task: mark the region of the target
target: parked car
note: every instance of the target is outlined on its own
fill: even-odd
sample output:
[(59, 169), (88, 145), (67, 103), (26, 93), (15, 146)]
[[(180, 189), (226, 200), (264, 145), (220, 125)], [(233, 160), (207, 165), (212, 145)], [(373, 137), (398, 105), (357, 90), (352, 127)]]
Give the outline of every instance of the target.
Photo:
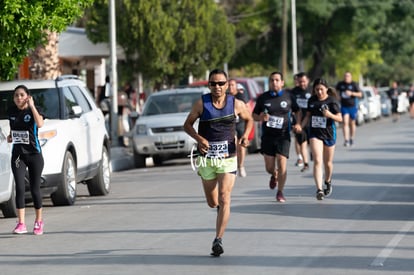
[[(41, 188), (44, 196), (50, 196), (54, 205), (71, 205), (75, 203), (77, 191), (77, 183), (86, 183), (90, 195), (105, 195), (109, 193), (111, 180), (110, 151), (110, 141), (105, 125), (103, 113), (96, 105), (94, 99), (84, 83), (76, 76), (69, 75), (59, 77), (54, 80), (31, 80), (4, 82), (0, 83), (0, 125), (8, 134), (10, 130), (6, 111), (13, 101), (13, 91), (16, 86), (23, 84), (30, 90), (36, 104), (45, 116), (44, 124), (38, 134), (42, 149), (45, 164), (43, 170)], [(26, 193), (30, 198), (28, 184), (27, 183)]]
[(10, 145), (7, 141), (6, 136), (7, 138), (8, 132), (3, 131), (3, 127), (0, 126), (0, 207), (5, 218), (16, 217), (17, 213), (16, 211), (15, 196), (15, 187), (13, 175), (11, 169), (11, 150)]
[(386, 90), (382, 89), (383, 90), (378, 89), (378, 92), (380, 96), (381, 106), (381, 112), (382, 116), (390, 116), (391, 114), (392, 108), (391, 101), (389, 97), (386, 92)]
[(406, 91), (402, 91), (398, 97), (398, 106), (397, 111), (400, 113), (405, 113), (409, 111), (409, 99)]
[[(253, 112), (254, 107), (256, 103), (257, 98), (263, 91), (261, 87), (257, 83), (254, 79), (250, 78), (236, 78), (237, 83), (241, 84), (245, 88), (246, 94), (247, 103), (251, 112)], [(251, 153), (257, 152), (260, 148), (261, 144), (261, 125), (259, 122), (255, 122), (255, 124), (252, 130), (249, 135), (250, 145), (248, 148), (248, 152)], [(203, 80), (205, 81), (200, 81), (189, 84), (190, 87), (208, 87), (208, 80)]]
[[(193, 87), (191, 88), (182, 88), (159, 91), (150, 95), (143, 107), (142, 114), (138, 116), (134, 126), (132, 134), (133, 144), (133, 152), (135, 167), (139, 168), (146, 166), (146, 157), (152, 157), (154, 164), (159, 165), (164, 161), (170, 159), (189, 156), (188, 155), (196, 141), (187, 134), (184, 130), (183, 125), (187, 116), (195, 102), (200, 99), (202, 94), (209, 93), (209, 89), (205, 87)], [(197, 127), (198, 123), (194, 125)]]
[[(397, 111), (400, 113), (404, 113), (408, 111), (409, 109), (409, 101), (406, 90), (405, 89), (401, 91), (398, 97), (398, 104)], [(388, 87), (379, 87), (378, 89), (379, 93), (384, 93), (389, 99), (388, 93), (387, 93), (390, 88)]]
[(363, 125), (368, 118), (368, 110), (364, 101), (359, 99), (357, 99), (357, 105), (358, 107), (356, 121), (356, 125), (359, 126)]
[(368, 112), (368, 116), (366, 121), (375, 120), (381, 117), (381, 107), (380, 96), (376, 94), (374, 88), (372, 87), (362, 87), (360, 88), (363, 94), (363, 96), (361, 100), (364, 102), (367, 107)]
[(254, 77), (252, 78), (256, 81), (263, 91), (268, 91), (269, 89), (269, 78), (265, 76), (257, 76), (259, 77)]

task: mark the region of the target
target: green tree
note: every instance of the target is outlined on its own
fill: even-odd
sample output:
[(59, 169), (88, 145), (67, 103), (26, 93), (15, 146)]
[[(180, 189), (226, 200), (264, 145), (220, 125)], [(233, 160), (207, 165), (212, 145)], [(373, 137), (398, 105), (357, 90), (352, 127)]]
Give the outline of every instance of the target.
[(392, 5), (392, 0), (376, 1), (350, 0), (326, 0), (314, 1), (309, 0), (305, 1), (297, 2), (297, 24), (302, 43), (300, 51), (307, 65), (308, 71), (311, 78), (322, 76), (332, 78), (341, 77), (345, 71), (350, 71), (356, 75), (367, 72), (370, 64), (376, 64), (382, 62), (378, 39), (378, 34), (376, 30), (384, 23), (386, 11), (390, 9)]
[(282, 29), (282, 1), (274, 0), (246, 0), (242, 1), (224, 0), (223, 5), (226, 9), (229, 20), (235, 24), (236, 28), (236, 48), (237, 50), (230, 63), (230, 67), (235, 71), (239, 70), (234, 74), (247, 76), (252, 75), (268, 75), (270, 71), (280, 66), (280, 56)]
[(414, 81), (414, 38), (413, 34), (414, 24), (414, 2), (411, 0), (404, 0), (402, 1), (395, 1), (392, 9), (387, 12), (386, 19), (378, 32), (379, 34), (379, 44), (382, 51), (382, 57), (385, 63), (379, 64), (373, 64), (370, 69), (368, 76), (374, 80), (377, 85), (389, 85), (390, 81), (395, 80), (407, 84)]
[[(203, 76), (207, 70), (220, 66), (229, 61), (235, 50), (234, 26), (227, 22), (227, 18), (223, 10), (212, 1), (170, 0), (136, 1), (122, 0), (117, 2), (116, 12), (117, 42), (124, 50), (126, 57), (125, 63), (129, 68), (128, 73), (141, 72), (145, 78), (169, 85), (177, 84), (191, 73), (197, 77)], [(106, 0), (97, 0), (88, 12), (89, 19), (87, 26), (87, 34), (93, 42), (101, 42), (108, 41), (108, 21)]]
[[(335, 78), (347, 70), (351, 71), (355, 74), (364, 74), (371, 70), (373, 64), (381, 64), (383, 61), (379, 30), (387, 22), (387, 14), (392, 8), (395, 0), (374, 1), (370, 0), (302, 0), (296, 2), (298, 45), (299, 60), (302, 60), (306, 71), (313, 77), (325, 75), (330, 78)], [(225, 0), (224, 4), (232, 7), (227, 9), (229, 18), (235, 22), (237, 38), (237, 51), (230, 64), (246, 72), (253, 71), (248, 69), (253, 65), (257, 68), (259, 63), (263, 68), (272, 68), (276, 70), (281, 68), (280, 63), (282, 9), (281, 5), (282, 1), (273, 0), (245, 1), (241, 5), (237, 5), (231, 0)], [(291, 33), (289, 32), (288, 42), (289, 58), (291, 61)]]
[(36, 48), (38, 45), (47, 43), (47, 31), (61, 32), (76, 19), (81, 16), (85, 8), (91, 4), (94, 0), (62, 0), (58, 1), (52, 0), (2, 0), (0, 3), (0, 48), (2, 49), (0, 57), (0, 80), (7, 80), (12, 79), (15, 75), (19, 66), (24, 58), (28, 55), (29, 50)]

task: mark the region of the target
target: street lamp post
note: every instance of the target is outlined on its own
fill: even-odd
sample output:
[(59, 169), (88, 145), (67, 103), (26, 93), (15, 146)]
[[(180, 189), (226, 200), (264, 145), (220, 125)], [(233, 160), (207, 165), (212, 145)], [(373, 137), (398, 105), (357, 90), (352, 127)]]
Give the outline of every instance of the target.
[(110, 30), (109, 35), (110, 35), (109, 39), (110, 43), (110, 61), (111, 83), (111, 93), (112, 98), (111, 119), (111, 135), (112, 145), (114, 146), (118, 145), (118, 101), (117, 72), (117, 65), (116, 42), (116, 35), (115, 12), (115, 0), (109, 0), (109, 18)]
[(299, 73), (298, 72), (298, 67), (297, 48), (297, 38), (296, 19), (296, 0), (291, 0), (291, 5), (292, 29), (292, 42), (293, 68), (293, 74)]

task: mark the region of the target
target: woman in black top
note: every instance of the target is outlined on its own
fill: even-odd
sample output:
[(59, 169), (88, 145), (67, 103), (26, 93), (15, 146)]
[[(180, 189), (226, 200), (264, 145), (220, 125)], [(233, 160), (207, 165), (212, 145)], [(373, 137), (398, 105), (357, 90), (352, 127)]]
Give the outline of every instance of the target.
[(11, 160), (11, 165), (15, 181), (16, 189), (16, 203), (18, 218), (18, 223), (12, 233), (21, 234), (27, 233), (27, 229), (25, 223), (25, 178), (26, 168), (28, 169), (30, 184), (30, 189), (33, 200), (36, 215), (33, 233), (37, 235), (43, 234), (42, 201), (42, 197), (40, 189), (41, 175), (44, 166), (44, 162), (41, 149), (38, 138), (38, 128), (42, 127), (44, 122), (43, 117), (34, 105), (34, 101), (27, 87), (23, 85), (20, 85), (15, 88), (13, 98), (14, 104), (8, 111), (8, 115), (10, 126), (10, 133), (8, 137), (8, 141), (13, 143), (12, 155)]
[[(332, 191), (331, 180), (333, 169), (333, 159), (337, 132), (335, 122), (342, 122), (342, 116), (339, 104), (334, 91), (330, 88), (324, 79), (319, 78), (314, 81), (313, 88), (313, 94), (308, 101), (307, 113), (301, 124), (302, 128), (308, 125), (310, 145), (313, 156), (314, 165), (313, 172), (315, 182), (317, 189), (316, 198), (321, 201), (325, 196), (329, 196)], [(323, 176), (324, 174), (326, 189), (322, 191), (322, 184)], [(325, 173), (323, 174), (323, 167)]]

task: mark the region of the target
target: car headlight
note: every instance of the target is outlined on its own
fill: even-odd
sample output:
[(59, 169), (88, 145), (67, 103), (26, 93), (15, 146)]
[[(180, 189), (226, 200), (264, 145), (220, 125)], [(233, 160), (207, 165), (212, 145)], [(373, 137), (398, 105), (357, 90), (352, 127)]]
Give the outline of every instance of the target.
[(143, 124), (139, 124), (137, 125), (136, 126), (136, 131), (135, 131), (137, 135), (143, 135), (147, 134), (147, 126)]
[(49, 130), (51, 131), (40, 132), (38, 136), (39, 138), (39, 142), (42, 147), (51, 139), (55, 137), (57, 134), (57, 130)]

